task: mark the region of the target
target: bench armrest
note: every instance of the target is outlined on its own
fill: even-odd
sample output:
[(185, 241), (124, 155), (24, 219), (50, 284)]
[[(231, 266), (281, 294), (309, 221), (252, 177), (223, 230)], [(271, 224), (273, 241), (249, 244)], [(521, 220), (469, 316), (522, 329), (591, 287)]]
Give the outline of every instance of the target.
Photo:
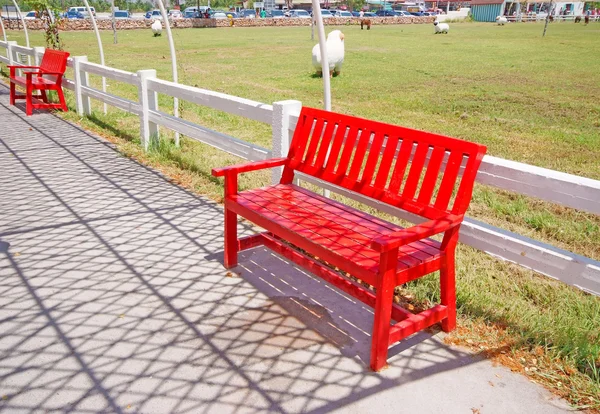
[(405, 229), (400, 230), (380, 237), (374, 238), (371, 242), (371, 248), (379, 252), (383, 252), (412, 243), (419, 240), (447, 231), (461, 224), (464, 217), (450, 214), (442, 218), (428, 221), (418, 225)]
[(226, 167), (212, 169), (212, 175), (216, 177), (224, 176), (230, 174), (237, 174), (254, 171), (281, 166), (285, 164), (288, 158), (274, 158), (272, 159), (262, 160), (244, 164), (240, 164)]
[(12, 65), (8, 65), (7, 66), (10, 70), (11, 68), (20, 69), (40, 69), (40, 67), (38, 66), (30, 66)]

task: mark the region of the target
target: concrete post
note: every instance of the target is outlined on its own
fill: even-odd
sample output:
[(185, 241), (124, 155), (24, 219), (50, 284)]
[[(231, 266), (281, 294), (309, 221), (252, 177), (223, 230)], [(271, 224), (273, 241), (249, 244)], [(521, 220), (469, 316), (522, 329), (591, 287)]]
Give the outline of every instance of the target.
[(75, 89), (76, 111), (79, 116), (87, 115), (91, 115), (91, 102), (89, 97), (84, 97), (82, 93), (82, 86), (89, 86), (89, 75), (81, 69), (80, 64), (88, 61), (87, 56), (74, 56), (73, 61), (74, 77)]
[(150, 122), (149, 117), (149, 110), (158, 110), (158, 104), (157, 93), (148, 89), (147, 80), (157, 76), (156, 70), (141, 70), (136, 73), (140, 83), (138, 91), (138, 98), (141, 106), (140, 121), (140, 134), (142, 145), (147, 152), (152, 137), (158, 137), (159, 130), (157, 123)]
[[(292, 136), (290, 132), (290, 116), (299, 116), (302, 106), (302, 102), (293, 100), (286, 100), (273, 103), (272, 139), (272, 151), (273, 157), (283, 157), (287, 156)], [(272, 180), (273, 184), (278, 183), (281, 177), (282, 171), (282, 167), (272, 168)]]

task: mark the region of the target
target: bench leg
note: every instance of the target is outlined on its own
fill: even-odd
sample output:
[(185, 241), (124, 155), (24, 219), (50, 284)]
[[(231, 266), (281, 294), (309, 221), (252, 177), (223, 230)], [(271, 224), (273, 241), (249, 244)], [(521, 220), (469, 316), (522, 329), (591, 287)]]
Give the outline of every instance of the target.
[(15, 105), (16, 95), (16, 86), (14, 83), (10, 82), (10, 105)]
[(67, 112), (67, 107), (65, 99), (62, 88), (59, 87), (57, 90), (58, 98), (59, 96), (59, 101), (61, 104), (61, 108), (63, 112)]
[(378, 371), (387, 366), (387, 358), (389, 343), (389, 337), (394, 288), (395, 274), (397, 262), (398, 248), (394, 250), (381, 254), (380, 269), (378, 284), (376, 287), (376, 301), (374, 311), (374, 323), (372, 336), (371, 353), (371, 369)]
[(45, 103), (49, 103), (46, 91), (44, 90), (40, 90), (40, 94), (41, 100)]
[(226, 209), (225, 212), (225, 232), (224, 239), (225, 237), (224, 246), (224, 264), (226, 268), (231, 268), (237, 266), (238, 262), (237, 257), (238, 250), (237, 252), (238, 245), (237, 238), (237, 214), (231, 211)]
[(446, 258), (443, 263), (440, 270), (440, 274), (441, 304), (447, 307), (448, 316), (441, 323), (443, 332), (449, 332), (455, 329), (456, 325), (456, 297), (455, 274), (455, 254), (452, 248), (452, 251), (447, 253)]
[(33, 111), (33, 101), (32, 103), (33, 95), (33, 87), (31, 83), (26, 84), (26, 114), (27, 116), (31, 116)]

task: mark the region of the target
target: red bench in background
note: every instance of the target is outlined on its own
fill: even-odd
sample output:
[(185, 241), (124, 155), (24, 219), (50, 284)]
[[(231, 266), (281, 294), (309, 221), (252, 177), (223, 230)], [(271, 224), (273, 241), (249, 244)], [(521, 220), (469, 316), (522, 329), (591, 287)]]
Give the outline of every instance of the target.
[[(212, 175), (225, 177), (225, 267), (230, 268), (237, 265), (237, 252), (263, 244), (374, 308), (375, 312), (371, 348), (371, 368), (377, 371), (386, 366), (388, 349), (390, 345), (438, 322), (447, 333), (456, 327), (455, 281), (455, 251), (461, 222), (470, 202), (475, 178), (486, 148), (481, 145), (439, 135), (310, 108), (303, 108), (293, 138), (288, 157), (214, 169)], [(405, 229), (292, 184), (295, 171), (300, 172), (410, 212), (426, 219), (424, 223)], [(439, 270), (441, 280), (441, 304), (415, 315), (393, 303), (394, 287)], [(284, 165), (283, 175), (279, 184), (238, 193), (237, 174)], [(237, 240), (237, 214), (265, 229), (263, 233)], [(289, 243), (375, 287), (374, 292), (347, 278), (328, 266), (293, 248)], [(441, 243), (428, 237), (444, 233)]]
[[(34, 108), (53, 109), (61, 109), (67, 112), (67, 108), (62, 88), (62, 78), (66, 69), (69, 53), (61, 51), (46, 49), (39, 67), (35, 66), (9, 66), (10, 72), (10, 104), (14, 106), (17, 99), (26, 99), (26, 112), (27, 116), (31, 116)], [(52, 90), (56, 91), (58, 95), (60, 103), (51, 103), (48, 99), (47, 92)], [(16, 92), (16, 86), (24, 87), (25, 91), (25, 95), (18, 95)], [(16, 76), (16, 69), (22, 69), (25, 76)], [(35, 90), (41, 91), (38, 95), (34, 95)]]

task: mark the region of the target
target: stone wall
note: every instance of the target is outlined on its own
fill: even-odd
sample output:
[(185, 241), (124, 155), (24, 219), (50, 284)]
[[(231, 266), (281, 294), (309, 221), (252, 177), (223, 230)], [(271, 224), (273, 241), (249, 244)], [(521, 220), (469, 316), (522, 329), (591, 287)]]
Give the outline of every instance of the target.
[[(234, 19), (234, 27), (256, 27), (279, 26), (310, 26), (311, 19), (289, 18), (275, 19), (269, 18), (267, 19)], [(230, 19), (170, 19), (171, 27), (178, 28), (230, 27)], [(372, 25), (418, 24), (432, 23), (435, 17), (413, 17), (384, 17), (370, 18)], [(148, 19), (129, 19), (125, 20), (116, 20), (117, 30), (126, 30), (150, 28), (152, 20)], [(65, 31), (82, 30), (92, 30), (91, 20), (86, 19), (74, 19), (70, 20), (63, 20), (61, 30)], [(324, 20), (327, 26), (360, 25), (360, 18), (329, 18)], [(6, 30), (17, 30), (22, 29), (22, 23), (17, 20), (3, 20)], [(29, 30), (43, 30), (43, 23), (39, 20), (29, 20), (25, 22)], [(112, 23), (110, 19), (96, 20), (99, 30), (112, 30)]]

